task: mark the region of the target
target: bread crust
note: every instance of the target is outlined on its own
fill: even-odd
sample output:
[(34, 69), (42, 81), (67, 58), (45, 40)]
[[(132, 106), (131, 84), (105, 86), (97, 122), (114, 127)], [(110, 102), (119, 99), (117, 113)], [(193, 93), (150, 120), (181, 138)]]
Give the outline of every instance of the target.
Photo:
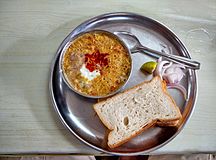
[[(114, 148), (118, 147), (127, 142), (141, 133), (146, 130), (156, 125), (164, 127), (174, 127), (178, 124), (179, 120), (167, 121), (166, 123), (165, 121), (163, 122), (156, 120), (154, 120), (150, 123), (149, 123), (141, 129), (133, 134), (129, 137), (118, 143), (112, 145), (108, 143), (108, 145), (110, 148)], [(109, 138), (110, 136), (111, 138), (111, 134), (108, 134), (108, 140)], [(111, 130), (110, 133), (112, 132)]]
[(112, 131), (113, 133), (114, 127), (105, 120), (96, 107), (98, 106), (96, 105), (101, 105), (107, 102), (108, 101), (120, 96), (123, 94), (127, 93), (143, 85), (143, 84), (150, 83), (155, 80), (159, 79), (161, 83), (162, 91), (168, 96), (178, 113), (178, 116), (175, 118), (167, 120), (168, 119), (157, 119), (153, 120), (149, 123), (148, 123), (140, 129), (132, 134), (131, 135), (131, 136), (119, 142), (114, 144), (109, 144), (108, 142), (108, 146), (111, 148), (115, 148), (118, 147), (123, 144), (127, 142), (134, 137), (138, 135), (149, 128), (155, 125), (164, 126), (176, 126), (181, 118), (182, 118), (182, 116), (178, 106), (176, 104), (174, 100), (169, 94), (166, 87), (166, 82), (161, 80), (161, 79), (158, 75), (151, 80), (146, 82), (143, 82), (131, 88), (126, 90), (121, 93), (118, 93), (118, 94), (101, 101), (93, 105), (93, 107), (95, 111), (104, 125), (110, 130), (110, 132), (108, 136), (108, 140), (112, 135), (111, 136)]
[[(156, 125), (156, 121), (158, 120), (152, 120), (152, 122), (150, 123), (148, 123), (139, 130), (133, 134), (131, 134), (131, 136), (123, 140), (118, 143), (113, 144), (113, 145), (108, 143), (108, 145), (110, 148), (114, 148), (118, 147), (123, 144), (127, 142), (141, 133), (149, 128), (154, 127), (152, 126)], [(108, 140), (111, 135), (110, 133), (112, 132), (111, 130), (108, 136)]]
[(160, 126), (164, 127), (162, 126), (167, 127), (174, 127), (178, 125), (179, 121), (180, 120), (176, 120), (172, 121), (166, 121), (168, 122), (163, 121), (165, 122), (157, 121), (157, 125)]
[[(101, 104), (107, 101), (116, 97), (118, 97), (125, 93), (129, 92), (134, 89), (138, 88), (138, 87), (143, 85), (144, 84), (150, 83), (157, 78), (161, 79), (159, 78), (161, 77), (157, 76), (155, 77), (149, 81), (145, 81), (137, 85), (136, 85), (133, 87), (125, 90), (120, 93), (117, 94), (111, 97), (106, 98), (108, 99), (102, 99), (104, 100), (97, 102), (99, 103), (94, 104), (93, 107), (96, 105)], [(164, 82), (166, 86), (166, 82), (164, 80)]]

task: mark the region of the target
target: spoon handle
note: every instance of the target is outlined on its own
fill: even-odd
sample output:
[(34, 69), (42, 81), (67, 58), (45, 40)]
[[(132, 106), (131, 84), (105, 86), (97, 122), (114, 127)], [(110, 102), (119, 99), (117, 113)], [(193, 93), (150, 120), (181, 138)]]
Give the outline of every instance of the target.
[(147, 47), (141, 46), (137, 47), (135, 48), (137, 49), (130, 51), (133, 53), (140, 51), (142, 51), (152, 56), (161, 56), (166, 58), (177, 63), (183, 64), (185, 67), (196, 70), (200, 69), (200, 63), (198, 62), (185, 57), (169, 54), (168, 54), (154, 50)]

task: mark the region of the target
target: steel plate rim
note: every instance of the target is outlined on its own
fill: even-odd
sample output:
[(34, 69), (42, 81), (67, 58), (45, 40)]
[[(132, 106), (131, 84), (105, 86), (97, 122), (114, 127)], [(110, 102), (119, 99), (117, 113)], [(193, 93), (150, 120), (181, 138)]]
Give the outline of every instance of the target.
[(188, 50), (185, 45), (169, 27), (155, 19), (151, 18), (138, 14), (130, 12), (109, 12), (111, 13), (107, 13), (96, 16), (89, 19), (88, 19), (80, 24), (71, 31), (61, 43), (58, 48), (54, 57), (52, 60), (50, 67), (50, 72), (49, 87), (50, 97), (53, 107), (61, 121), (64, 126), (77, 138), (85, 144), (98, 151), (103, 152), (109, 154), (123, 156), (130, 156), (142, 154), (147, 154), (160, 148), (167, 144), (172, 140), (183, 130), (185, 126), (188, 122), (192, 115), (194, 111), (197, 100), (198, 88), (198, 82), (196, 74), (196, 71), (192, 70), (191, 70), (193, 75), (194, 75), (195, 86), (194, 95), (194, 99), (191, 106), (192, 106), (190, 111), (186, 118), (185, 117), (185, 121), (172, 137), (169, 138), (164, 142), (152, 148), (150, 148), (144, 151), (132, 152), (129, 153), (115, 152), (105, 150), (96, 146), (95, 146), (82, 138), (78, 135), (69, 127), (67, 123), (62, 116), (59, 110), (54, 97), (53, 88), (53, 82), (52, 82), (55, 65), (58, 58), (60, 54), (60, 51), (64, 45), (65, 41), (69, 38), (74, 34), (76, 35), (76, 33), (72, 33), (80, 28), (80, 26), (87, 25), (95, 20), (102, 18), (106, 16), (138, 16), (143, 18), (154, 22), (160, 25), (168, 31), (174, 37), (184, 50), (184, 54), (189, 58), (191, 58)]

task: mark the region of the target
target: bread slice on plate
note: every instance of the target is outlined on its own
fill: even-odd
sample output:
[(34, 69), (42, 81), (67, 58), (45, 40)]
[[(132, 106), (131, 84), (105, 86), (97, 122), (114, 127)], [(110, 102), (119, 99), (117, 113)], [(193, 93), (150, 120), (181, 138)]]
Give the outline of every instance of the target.
[(168, 93), (166, 87), (166, 83), (161, 80), (160, 77), (154, 77), (151, 81), (142, 83), (130, 89), (116, 95), (101, 102), (95, 104), (93, 107), (100, 119), (107, 128), (111, 130), (108, 136), (108, 145), (111, 149), (117, 147), (126, 142), (143, 131), (156, 124), (163, 126), (175, 126), (181, 118), (181, 113), (175, 102), (172, 98)]

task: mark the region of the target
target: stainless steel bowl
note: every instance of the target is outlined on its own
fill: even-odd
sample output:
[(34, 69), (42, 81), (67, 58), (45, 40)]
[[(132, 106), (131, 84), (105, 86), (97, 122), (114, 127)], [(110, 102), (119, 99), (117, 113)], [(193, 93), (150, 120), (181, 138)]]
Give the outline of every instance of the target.
[[(119, 37), (112, 33), (104, 30), (90, 30), (92, 31), (82, 32), (80, 33), (75, 36), (69, 41), (66, 44), (61, 52), (60, 56), (59, 67), (60, 65), (60, 70), (62, 77), (64, 81), (71, 90), (82, 96), (89, 98), (105, 98), (113, 95), (120, 91), (125, 86), (129, 79), (131, 75), (132, 69), (132, 60), (130, 51), (126, 45)], [(75, 88), (69, 83), (65, 74), (62, 67), (63, 67), (63, 59), (65, 54), (67, 50), (71, 44), (72, 43), (78, 38), (87, 33), (102, 33), (107, 35), (117, 40), (126, 50), (129, 58), (131, 62), (130, 71), (129, 75), (123, 85), (118, 88), (118, 89), (113, 91), (106, 95), (100, 96), (94, 96), (83, 93), (79, 91)]]

